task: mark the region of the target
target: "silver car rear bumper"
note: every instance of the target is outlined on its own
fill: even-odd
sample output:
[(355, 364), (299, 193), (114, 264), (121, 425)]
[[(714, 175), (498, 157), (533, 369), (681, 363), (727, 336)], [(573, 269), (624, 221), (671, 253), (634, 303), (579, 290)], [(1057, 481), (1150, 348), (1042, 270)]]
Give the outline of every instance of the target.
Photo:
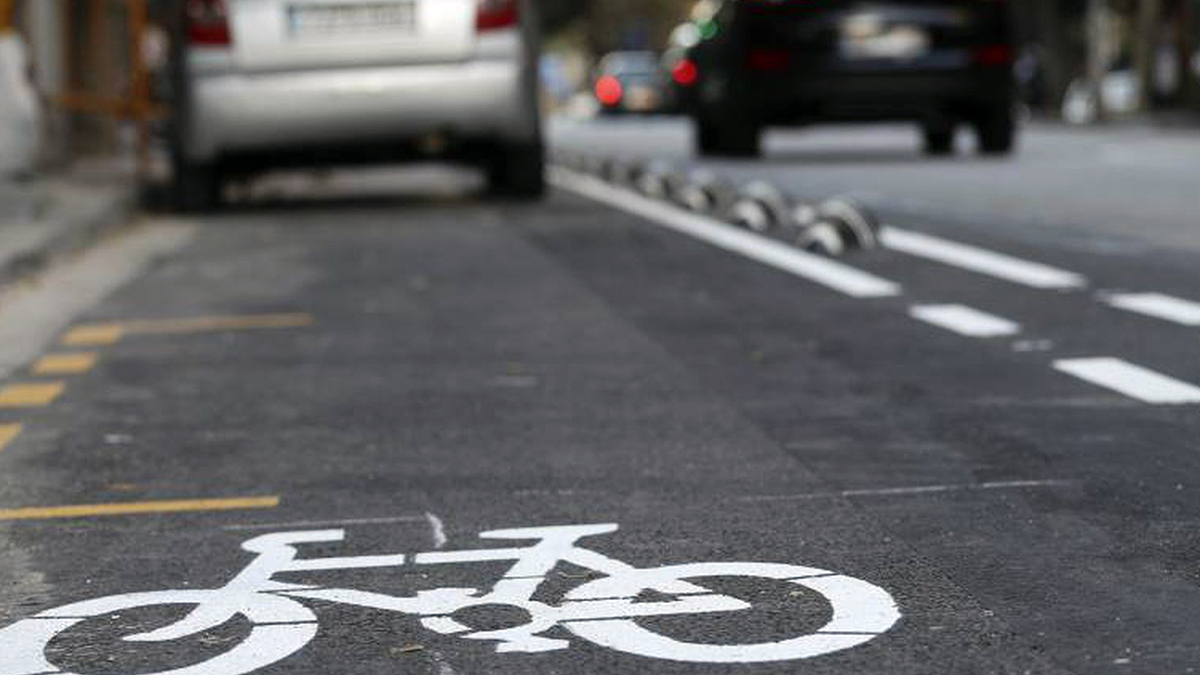
[(413, 139), (439, 132), (463, 139), (520, 142), (536, 140), (540, 132), (531, 77), (517, 61), (480, 61), (464, 63), (257, 74), (203, 74), (193, 79), (183, 138), (183, 149), (189, 161), (208, 162), (224, 154), (331, 144)]

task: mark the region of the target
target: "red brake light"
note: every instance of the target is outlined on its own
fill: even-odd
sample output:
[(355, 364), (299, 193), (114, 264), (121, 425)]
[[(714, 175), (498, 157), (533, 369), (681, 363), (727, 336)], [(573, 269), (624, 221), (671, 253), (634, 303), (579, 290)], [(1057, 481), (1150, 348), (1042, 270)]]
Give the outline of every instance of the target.
[(620, 103), (624, 95), (622, 83), (615, 77), (611, 75), (607, 75), (598, 79), (595, 86), (595, 94), (598, 101), (604, 105), (609, 106), (614, 106)]
[(185, 17), (189, 44), (204, 46), (228, 46), (232, 42), (228, 19), (228, 10), (226, 0), (187, 0), (185, 6)]
[(1015, 52), (1011, 46), (1002, 44), (990, 45), (978, 48), (974, 51), (973, 58), (974, 62), (980, 66), (990, 67), (1011, 66), (1015, 61)]
[(519, 21), (519, 13), (518, 0), (479, 0), (477, 12), (476, 27), (478, 32), (482, 32), (512, 27), (517, 25)]
[(698, 67), (695, 62), (690, 59), (682, 59), (672, 68), (672, 77), (677, 84), (688, 88), (697, 82), (699, 75)]

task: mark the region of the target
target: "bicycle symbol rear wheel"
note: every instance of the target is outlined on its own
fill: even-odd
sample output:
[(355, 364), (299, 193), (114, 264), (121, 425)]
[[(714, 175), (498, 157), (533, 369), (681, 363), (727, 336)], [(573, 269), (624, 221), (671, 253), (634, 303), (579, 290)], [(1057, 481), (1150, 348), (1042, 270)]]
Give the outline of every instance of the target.
[(567, 594), (566, 600), (584, 602), (596, 598), (636, 598), (643, 590), (654, 589), (665, 582), (717, 577), (747, 577), (789, 582), (820, 594), (832, 605), (833, 618), (816, 632), (777, 642), (728, 645), (683, 642), (654, 632), (641, 626), (633, 619), (611, 619), (565, 622), (564, 626), (574, 634), (598, 645), (622, 652), (646, 657), (693, 663), (755, 663), (806, 659), (859, 646), (888, 631), (901, 617), (892, 597), (883, 589), (861, 580), (817, 569), (781, 564), (726, 562), (722, 563), (699, 563), (638, 570), (586, 583)]
[[(55, 637), (89, 619), (103, 617), (137, 608), (177, 605), (208, 605), (229, 603), (229, 595), (217, 590), (177, 590), (140, 593), (106, 597), (53, 609), (0, 630), (0, 675), (41, 675), (47, 673), (70, 675), (47, 661), (45, 649)], [(245, 595), (246, 599), (234, 612), (243, 616), (253, 625), (246, 638), (224, 653), (201, 663), (146, 675), (244, 675), (287, 658), (304, 647), (317, 635), (317, 617), (305, 606), (293, 600), (263, 593)]]

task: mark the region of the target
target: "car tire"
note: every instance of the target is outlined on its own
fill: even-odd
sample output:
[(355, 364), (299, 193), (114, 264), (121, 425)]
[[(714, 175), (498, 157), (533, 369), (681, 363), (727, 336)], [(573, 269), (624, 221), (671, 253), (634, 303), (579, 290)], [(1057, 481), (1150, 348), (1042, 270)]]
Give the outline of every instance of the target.
[(503, 147), (487, 163), (487, 177), (489, 192), (495, 196), (521, 200), (536, 200), (543, 196), (546, 190), (544, 149), (541, 143), (529, 143)]
[(1015, 119), (1011, 111), (1006, 110), (1002, 112), (994, 112), (981, 117), (975, 124), (980, 150), (983, 154), (997, 156), (1010, 154), (1015, 150), (1017, 132)]
[(955, 132), (953, 127), (926, 125), (923, 129), (923, 147), (925, 155), (942, 157), (951, 155), (954, 151)]
[(172, 203), (175, 210), (186, 213), (204, 213), (211, 212), (219, 208), (221, 201), (222, 178), (217, 167), (210, 163), (194, 163), (178, 161), (174, 163), (174, 174), (172, 186)]
[(745, 122), (723, 125), (718, 125), (709, 120), (698, 118), (695, 124), (696, 148), (699, 155), (713, 157), (736, 157), (749, 158), (758, 157), (761, 153), (761, 143), (762, 129), (754, 124)]

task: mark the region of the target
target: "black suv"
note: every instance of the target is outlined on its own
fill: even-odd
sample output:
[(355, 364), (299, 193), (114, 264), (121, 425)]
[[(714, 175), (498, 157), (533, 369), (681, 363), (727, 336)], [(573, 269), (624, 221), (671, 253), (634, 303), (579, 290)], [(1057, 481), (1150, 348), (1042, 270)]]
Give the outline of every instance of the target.
[(951, 154), (955, 128), (968, 122), (976, 131), (982, 153), (1008, 154), (1015, 146), (1014, 106), (1016, 101), (1014, 30), (1009, 0), (724, 0), (711, 21), (701, 27), (702, 40), (688, 55), (699, 73), (688, 98), (697, 129), (697, 146), (702, 155), (757, 156), (763, 127), (828, 122), (910, 120), (921, 124), (928, 154)]

